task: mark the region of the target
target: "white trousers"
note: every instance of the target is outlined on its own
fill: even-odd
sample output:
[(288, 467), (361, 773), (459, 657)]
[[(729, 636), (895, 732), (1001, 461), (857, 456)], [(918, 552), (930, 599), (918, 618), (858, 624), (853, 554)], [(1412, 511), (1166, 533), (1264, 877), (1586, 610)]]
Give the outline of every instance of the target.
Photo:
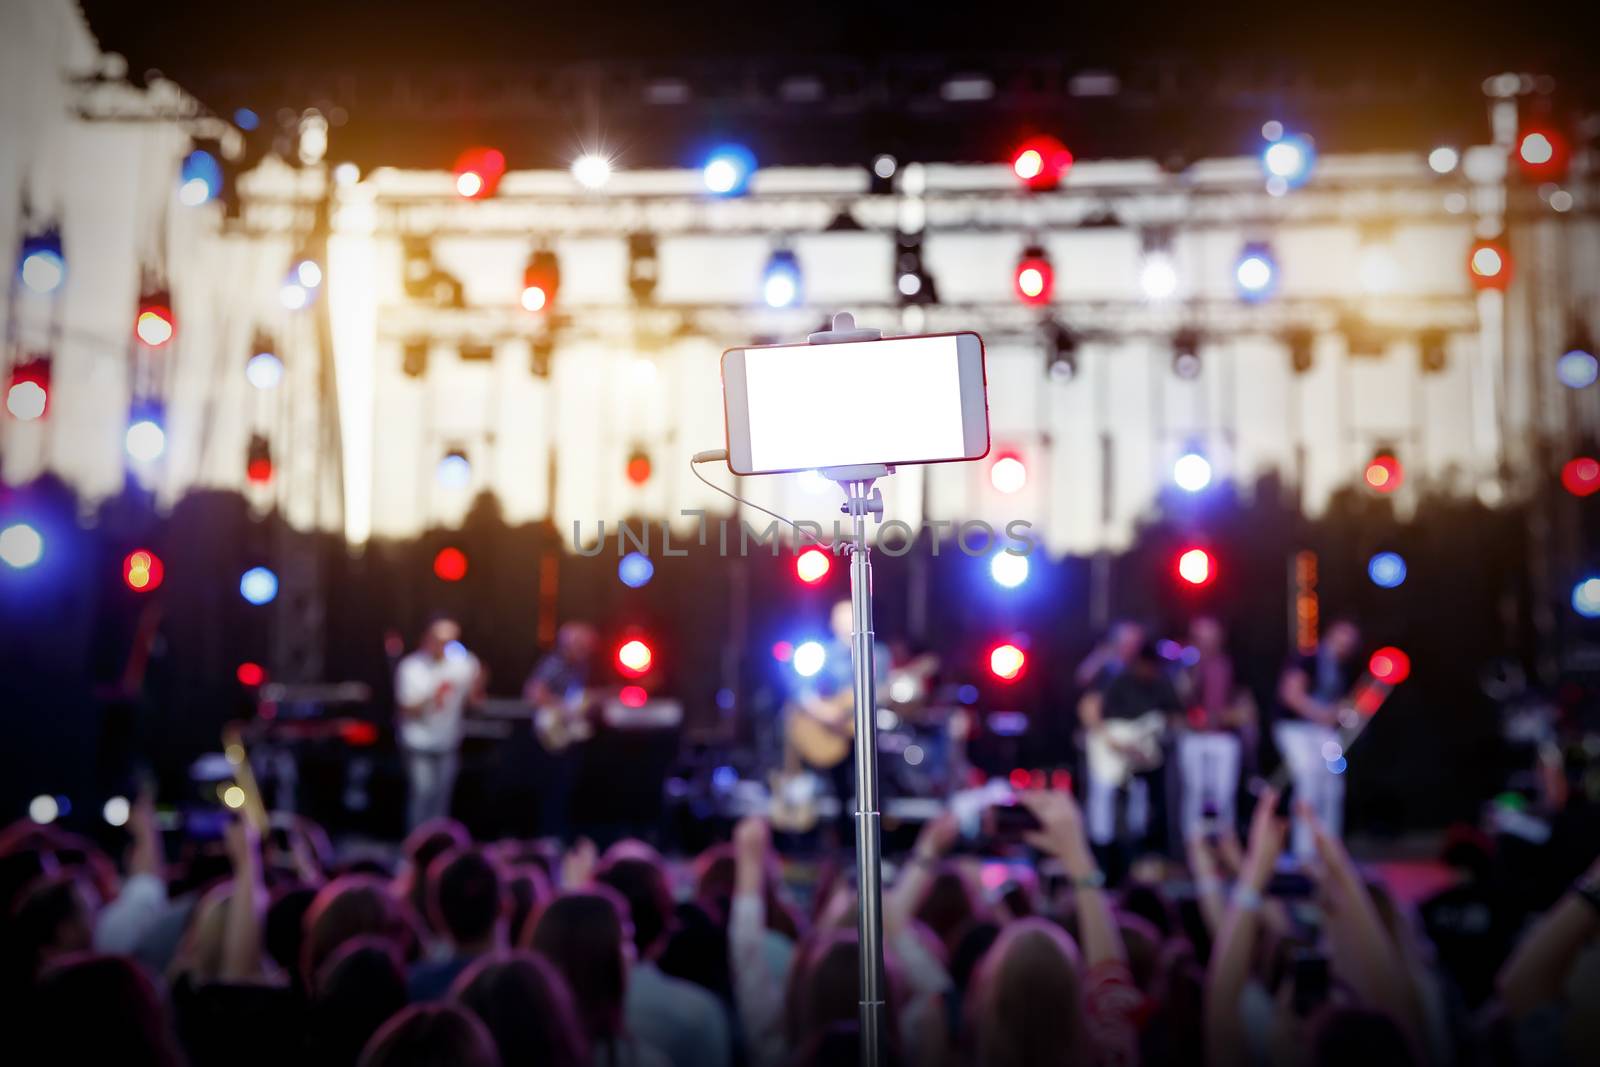
[(407, 832), (432, 818), (448, 816), (459, 765), (459, 752), (454, 750), (438, 752), (407, 749), (403, 752), (408, 783), (407, 820)]
[(1238, 736), (1222, 732), (1180, 734), (1178, 745), (1179, 770), (1182, 778), (1180, 820), (1185, 841), (1207, 829), (1208, 812), (1219, 826), (1234, 830), (1236, 826), (1235, 798), (1239, 784), (1242, 748)]
[[(1296, 800), (1305, 801), (1332, 835), (1336, 838), (1342, 836), (1342, 820), (1345, 785), (1343, 775), (1330, 771), (1323, 747), (1330, 742), (1338, 743), (1338, 732), (1333, 728), (1306, 721), (1281, 721), (1274, 726), (1274, 737), (1279, 751), (1289, 770)], [(1315, 856), (1315, 842), (1309, 825), (1297, 817), (1293, 820), (1292, 851), (1299, 859), (1309, 859)]]
[[(1088, 780), (1086, 800), (1088, 829), (1092, 843), (1103, 846), (1111, 843), (1117, 839), (1117, 806), (1119, 786), (1112, 781), (1098, 779), (1091, 774)], [(1149, 796), (1148, 781), (1135, 774), (1126, 784), (1126, 801), (1124, 815), (1124, 826), (1128, 839), (1139, 840), (1145, 836), (1149, 820)]]

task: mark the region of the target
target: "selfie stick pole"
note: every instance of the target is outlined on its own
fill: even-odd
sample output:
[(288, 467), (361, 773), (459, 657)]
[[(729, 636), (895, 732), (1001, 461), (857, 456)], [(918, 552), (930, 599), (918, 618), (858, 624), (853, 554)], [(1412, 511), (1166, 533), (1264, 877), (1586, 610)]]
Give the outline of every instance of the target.
[[(883, 514), (882, 493), (872, 487), (875, 480), (893, 474), (893, 468), (879, 463), (821, 469), (821, 475), (840, 484), (847, 498), (841, 510), (852, 518), (852, 538), (848, 543), (835, 543), (835, 551), (847, 551), (850, 556), (856, 787), (855, 837), (859, 896), (858, 902), (860, 1061), (863, 1067), (879, 1067), (883, 1060), (886, 993), (883, 939), (881, 868), (882, 851), (876, 728), (875, 661), (870, 552), (866, 529), (868, 514), (881, 523)], [(856, 328), (852, 314), (835, 314), (831, 330), (810, 334), (809, 344), (827, 344), (881, 339), (880, 330)], [(852, 416), (870, 419), (869, 412)]]

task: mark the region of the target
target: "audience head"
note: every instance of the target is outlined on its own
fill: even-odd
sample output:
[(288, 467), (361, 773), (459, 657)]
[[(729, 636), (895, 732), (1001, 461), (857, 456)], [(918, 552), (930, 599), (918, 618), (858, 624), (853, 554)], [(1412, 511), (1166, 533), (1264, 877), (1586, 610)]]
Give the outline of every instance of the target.
[(916, 912), (916, 918), (927, 926), (946, 946), (953, 946), (954, 940), (978, 915), (977, 898), (973, 888), (959, 866), (946, 862), (938, 868)]
[(370, 1039), (361, 1054), (357, 1067), (502, 1067), (492, 1038), (484, 1024), (469, 1011), (449, 1002), (406, 1007), (388, 1020)]
[(346, 875), (335, 879), (319, 890), (306, 915), (305, 935), (301, 957), (301, 972), (309, 983), (338, 947), (357, 937), (371, 935), (387, 939), (399, 946), (405, 945), (405, 922), (398, 905), (382, 880), (370, 876)]
[(625, 927), (626, 904), (610, 888), (600, 887), (587, 891), (562, 894), (546, 908), (533, 930), (532, 947), (560, 970), (570, 987), (584, 1031), (593, 1043), (608, 1043), (623, 1033), (623, 1008), (627, 977), (627, 957), (631, 948), (631, 933)]
[(429, 867), (427, 881), (430, 889), (429, 912), (433, 928), (445, 934), (457, 948), (483, 947), (498, 937), (503, 940), (505, 903), (499, 869), (480, 848), (468, 848), (438, 856)]
[(786, 1009), (786, 1032), (792, 1047), (798, 1047), (811, 1036), (823, 1032), (831, 1025), (850, 1022), (858, 1019), (859, 959), (858, 944), (855, 932), (842, 930), (817, 930), (797, 951), (791, 970)]
[(84, 951), (90, 947), (93, 924), (93, 913), (88, 897), (75, 876), (68, 873), (58, 873), (37, 879), (22, 890), (14, 904), (6, 926), (6, 964), (10, 979), (28, 981), (43, 966), (56, 958)]
[(1328, 1007), (1313, 1020), (1310, 1063), (1315, 1067), (1338, 1067), (1349, 1064), (1358, 1064), (1362, 1067), (1411, 1067), (1418, 1062), (1403, 1031), (1393, 1018), (1384, 1012), (1354, 1007)]
[(276, 894), (267, 909), (263, 934), (264, 948), (277, 967), (287, 973), (297, 976), (306, 927), (306, 916), (317, 894), (316, 890), (307, 886), (293, 885)]
[(369, 1039), (384, 1022), (407, 1005), (407, 987), (403, 967), (392, 943), (381, 938), (365, 936), (350, 940), (335, 950), (316, 974), (309, 1012), (308, 1028), (317, 1061), (328, 1065), (353, 1063)]
[(473, 1011), (485, 1024), (493, 1038), (504, 1065), (539, 1064), (549, 1067), (581, 1067), (589, 1061), (588, 1043), (581, 1026), (571, 992), (561, 973), (539, 954), (523, 950), (481, 958), (459, 976), (451, 992), (454, 999)]
[(976, 1032), (977, 1061), (988, 1067), (1044, 1067), (1082, 1062), (1086, 1045), (1082, 1015), (1080, 969), (1077, 948), (1061, 928), (1043, 919), (1023, 919), (1004, 928), (979, 967), (969, 991), (969, 1019)]
[(553, 890), (548, 877), (541, 868), (533, 866), (521, 866), (512, 869), (506, 879), (506, 887), (508, 914), (508, 938), (512, 944), (523, 944), (531, 935), (531, 925), (553, 896)]
[(468, 848), (471, 844), (471, 838), (463, 825), (454, 820), (443, 817), (426, 821), (408, 834), (402, 845), (404, 862), (400, 880), (400, 891), (419, 917), (428, 922), (428, 902), (430, 889), (427, 874), (430, 866), (436, 858), (448, 851)]
[(136, 964), (124, 957), (81, 954), (61, 958), (42, 972), (29, 1005), (28, 1030), (47, 1044), (48, 1062), (88, 1064), (117, 1064), (121, 1067), (180, 1067), (184, 1061), (163, 1001), (152, 982)]
[(637, 955), (641, 959), (652, 959), (663, 949), (673, 921), (674, 903), (666, 873), (658, 863), (642, 857), (624, 857), (604, 865), (596, 877), (598, 881), (614, 890), (626, 901), (631, 918)]

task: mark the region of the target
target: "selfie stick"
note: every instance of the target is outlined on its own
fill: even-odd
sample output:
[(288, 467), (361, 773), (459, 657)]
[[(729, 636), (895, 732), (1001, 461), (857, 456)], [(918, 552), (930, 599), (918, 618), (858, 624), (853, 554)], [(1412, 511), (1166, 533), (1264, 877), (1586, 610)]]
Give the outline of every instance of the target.
[[(893, 473), (894, 468), (880, 463), (822, 468), (822, 476), (841, 485), (847, 500), (840, 510), (852, 517), (853, 533), (850, 541), (837, 540), (833, 550), (849, 552), (852, 617), (851, 653), (854, 678), (856, 798), (856, 855), (859, 892), (858, 901), (860, 1063), (865, 1067), (878, 1067), (883, 1061), (883, 1032), (886, 998), (882, 914), (881, 860), (882, 854), (876, 727), (875, 667), (870, 550), (865, 528), (868, 514), (881, 523), (884, 509), (881, 491), (873, 488), (874, 481)], [(881, 330), (857, 328), (850, 312), (835, 314), (831, 330), (810, 334), (810, 345), (879, 340)]]

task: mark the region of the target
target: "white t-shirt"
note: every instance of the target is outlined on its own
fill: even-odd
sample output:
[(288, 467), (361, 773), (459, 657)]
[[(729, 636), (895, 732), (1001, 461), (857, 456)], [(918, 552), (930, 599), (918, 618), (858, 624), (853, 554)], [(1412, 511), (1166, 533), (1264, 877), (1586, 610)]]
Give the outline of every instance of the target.
[(404, 707), (422, 706), (421, 716), (400, 719), (399, 736), (403, 747), (426, 752), (449, 752), (460, 746), (463, 709), (479, 670), (479, 660), (463, 649), (448, 652), (438, 660), (419, 649), (400, 660), (396, 674), (395, 693), (397, 702)]

